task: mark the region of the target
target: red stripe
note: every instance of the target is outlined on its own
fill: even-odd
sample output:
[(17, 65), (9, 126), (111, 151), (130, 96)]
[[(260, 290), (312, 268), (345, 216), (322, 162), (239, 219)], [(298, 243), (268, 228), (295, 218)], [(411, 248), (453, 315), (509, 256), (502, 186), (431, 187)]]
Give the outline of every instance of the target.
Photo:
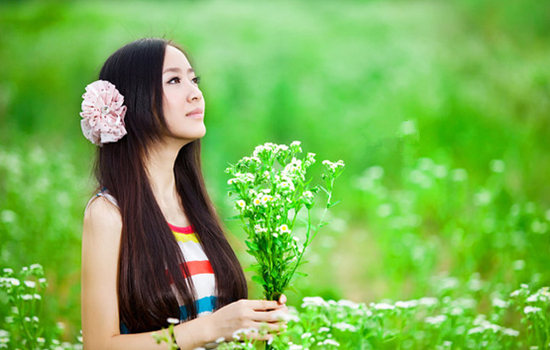
[[(186, 265), (188, 269), (191, 276), (197, 275), (200, 274), (209, 274), (207, 273), (213, 274), (214, 272), (210, 263), (207, 259), (203, 261), (194, 261), (186, 262)], [(183, 272), (183, 267), (181, 267), (182, 272), (186, 278), (184, 271)]]
[(194, 233), (194, 230), (192, 226), (187, 226), (183, 227), (175, 226), (169, 223), (168, 224), (168, 225), (172, 231), (179, 233), (187, 234), (191, 234)]

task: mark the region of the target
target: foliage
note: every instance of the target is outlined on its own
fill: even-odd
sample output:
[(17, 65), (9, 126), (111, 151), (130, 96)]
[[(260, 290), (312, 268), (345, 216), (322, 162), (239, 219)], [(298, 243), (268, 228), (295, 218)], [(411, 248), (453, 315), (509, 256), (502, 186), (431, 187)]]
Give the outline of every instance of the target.
[[(294, 141), (290, 146), (267, 143), (256, 147), (251, 157), (244, 157), (225, 171), (234, 176), (227, 182), (231, 187), (229, 194), (235, 194), (235, 208), (239, 211), (243, 229), (247, 234), (247, 250), (258, 262), (251, 267), (258, 273), (252, 278), (262, 286), (267, 300), (276, 300), (291, 285), (291, 281), (301, 263), (305, 251), (321, 227), (327, 223), (323, 221), (324, 215), (318, 225), (313, 225), (311, 212), (315, 204), (314, 194), (322, 190), (327, 196), (325, 211), (336, 203), (331, 202), (334, 181), (343, 172), (344, 164), (341, 160), (335, 163), (323, 160), (325, 186), (310, 187), (311, 179), (306, 176), (308, 169), (315, 161), (315, 153), (308, 153), (304, 160), (296, 157), (301, 151), (300, 142)], [(307, 210), (305, 241), (300, 247), (298, 236), (294, 232), (298, 229), (297, 221), (303, 207)]]
[(81, 338), (80, 343), (72, 344), (58, 340), (65, 326), (59, 322), (55, 328), (41, 322), (44, 291), (47, 286), (47, 281), (44, 275), (43, 267), (39, 264), (34, 264), (29, 267), (23, 267), (17, 275), (11, 268), (5, 268), (0, 279), (0, 291), (7, 294), (7, 304), (10, 309), (10, 314), (5, 318), (4, 329), (0, 329), (0, 349), (56, 350), (73, 350), (82, 349)]
[[(346, 158), (346, 170), (337, 190), (338, 197), (345, 192), (346, 201), (329, 212), (331, 224), (311, 245), (303, 269), (311, 278), (296, 280), (297, 295), (289, 293), (289, 304), (299, 305), (304, 296), (321, 295), (327, 300), (345, 298), (361, 301), (420, 299), (435, 292), (429, 281), (440, 275), (461, 295), (470, 293), (470, 285), (483, 278), (482, 288), (472, 296), (485, 314), (494, 292), (505, 296), (517, 285), (541, 286), (550, 284), (548, 229), (550, 223), (548, 174), (550, 170), (549, 105), (549, 1), (454, 0), (446, 2), (404, 1), (319, 2), (313, 8), (301, 2), (214, 2), (90, 2), (4, 2), (0, 4), (0, 177), (0, 267), (19, 268), (37, 260), (45, 266), (49, 284), (41, 322), (61, 318), (74, 335), (80, 329), (79, 248), (83, 209), (95, 186), (87, 177), (93, 151), (81, 134), (78, 112), (85, 85), (96, 79), (101, 63), (123, 43), (145, 36), (166, 36), (185, 45), (194, 58), (194, 68), (204, 77), (201, 87), (206, 99), (208, 132), (203, 143), (203, 164), (208, 185), (222, 217), (227, 217), (234, 204), (224, 203), (226, 179), (218, 170), (266, 138), (281, 143), (297, 139), (328, 158)], [(233, 241), (241, 261), (247, 262), (240, 228), (227, 223), (237, 237)], [(507, 328), (520, 330), (521, 313), (506, 312)], [(0, 329), (11, 312), (4, 295), (0, 292)], [(384, 199), (371, 190), (387, 193)], [(505, 171), (495, 173), (501, 163)]]
[[(547, 286), (532, 292), (528, 285), (522, 285), (520, 289), (512, 292), (508, 298), (493, 297), (489, 314), (478, 313), (478, 301), (471, 295), (466, 295), (455, 298), (442, 294), (438, 297), (426, 297), (406, 301), (371, 303), (367, 306), (363, 303), (355, 303), (348, 300), (326, 301), (319, 297), (308, 297), (303, 299), (300, 312), (294, 309), (289, 318), (288, 328), (283, 334), (275, 335), (271, 343), (272, 348), (280, 350), (361, 349), (440, 349), (545, 349), (550, 343), (550, 294)], [(244, 341), (225, 343), (222, 349), (253, 349), (256, 342), (251, 338)], [(521, 320), (516, 329), (505, 326), (511, 313)]]

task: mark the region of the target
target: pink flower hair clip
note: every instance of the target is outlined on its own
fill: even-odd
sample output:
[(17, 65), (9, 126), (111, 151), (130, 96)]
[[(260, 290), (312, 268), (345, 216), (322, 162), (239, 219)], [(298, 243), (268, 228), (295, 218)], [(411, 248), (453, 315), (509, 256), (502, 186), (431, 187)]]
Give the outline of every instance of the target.
[(104, 143), (115, 142), (122, 138), (127, 132), (125, 128), (124, 118), (127, 108), (124, 104), (124, 98), (112, 83), (102, 80), (98, 80), (86, 86), (86, 92), (83, 94), (82, 111), (79, 115), (83, 118), (81, 121), (81, 126), (84, 136), (94, 144), (100, 146)]

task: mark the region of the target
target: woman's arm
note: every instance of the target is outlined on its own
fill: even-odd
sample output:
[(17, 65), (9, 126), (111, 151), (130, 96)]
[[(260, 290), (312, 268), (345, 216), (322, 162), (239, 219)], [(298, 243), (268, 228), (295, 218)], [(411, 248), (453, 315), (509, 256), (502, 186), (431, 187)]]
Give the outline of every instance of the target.
[[(82, 248), (82, 320), (83, 342), (85, 350), (132, 350), (166, 349), (166, 344), (156, 344), (151, 332), (120, 335), (117, 292), (118, 260), (122, 227), (122, 220), (118, 209), (104, 197), (97, 197), (89, 206), (84, 217)], [(191, 350), (223, 337), (229, 341), (236, 330), (246, 328), (258, 328), (261, 322), (267, 322), (271, 330), (278, 331), (284, 324), (278, 321), (278, 314), (287, 312), (286, 306), (273, 301), (241, 300), (224, 307), (212, 314), (183, 323), (174, 328), (177, 342), (182, 350)]]

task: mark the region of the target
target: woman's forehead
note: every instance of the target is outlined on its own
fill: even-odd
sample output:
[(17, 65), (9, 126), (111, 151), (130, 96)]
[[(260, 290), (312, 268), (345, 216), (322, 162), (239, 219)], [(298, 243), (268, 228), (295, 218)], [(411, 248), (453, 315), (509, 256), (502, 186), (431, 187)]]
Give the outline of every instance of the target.
[(166, 48), (165, 57), (163, 67), (163, 74), (169, 72), (178, 70), (184, 72), (193, 71), (189, 61), (182, 51), (172, 46), (168, 45)]

